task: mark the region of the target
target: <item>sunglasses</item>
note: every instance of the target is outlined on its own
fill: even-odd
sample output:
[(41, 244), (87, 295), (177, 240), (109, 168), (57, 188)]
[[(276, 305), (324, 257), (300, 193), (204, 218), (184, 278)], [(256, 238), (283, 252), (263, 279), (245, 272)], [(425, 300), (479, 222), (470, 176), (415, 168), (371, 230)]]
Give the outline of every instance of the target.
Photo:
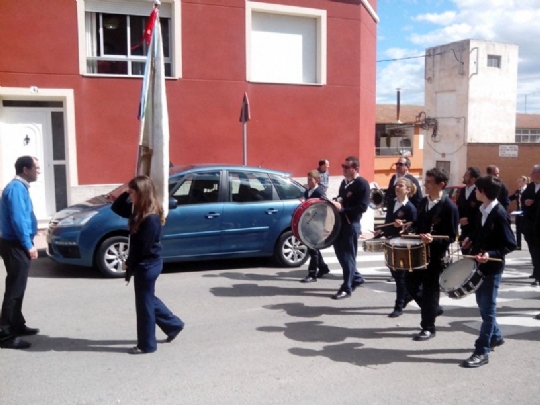
[(406, 164), (399, 162), (395, 163), (396, 166), (403, 166)]
[(353, 166), (343, 164), (340, 166), (344, 169), (349, 169)]

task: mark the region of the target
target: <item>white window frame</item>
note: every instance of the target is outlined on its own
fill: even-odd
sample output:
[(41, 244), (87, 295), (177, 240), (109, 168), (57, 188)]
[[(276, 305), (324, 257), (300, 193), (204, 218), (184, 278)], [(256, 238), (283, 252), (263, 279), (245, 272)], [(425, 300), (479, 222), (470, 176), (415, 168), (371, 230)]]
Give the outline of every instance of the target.
[(252, 80), (251, 63), (251, 43), (252, 21), (252, 15), (254, 12), (284, 15), (311, 18), (316, 19), (317, 35), (316, 79), (316, 83), (306, 83), (302, 82), (294, 83), (278, 83), (281, 84), (306, 85), (318, 86), (327, 84), (327, 10), (264, 3), (246, 0), (246, 15), (245, 19), (246, 45), (246, 80), (249, 82), (258, 82)]
[[(79, 49), (79, 72), (81, 76), (102, 77), (140, 78), (140, 75), (113, 75), (92, 73), (88, 73), (87, 68), (87, 43), (86, 22), (86, 7), (87, 3), (92, 3), (95, 8), (96, 3), (102, 3), (104, 4), (102, 13), (114, 13), (114, 5), (121, 7), (132, 2), (134, 6), (140, 7), (143, 6), (148, 8), (148, 17), (152, 10), (153, 2), (144, 0), (77, 0), (78, 47)], [(171, 8), (170, 25), (170, 57), (172, 65), (171, 74), (167, 79), (177, 79), (182, 77), (181, 25), (181, 0), (160, 0), (164, 3), (169, 3)], [(125, 14), (121, 12), (117, 14)]]

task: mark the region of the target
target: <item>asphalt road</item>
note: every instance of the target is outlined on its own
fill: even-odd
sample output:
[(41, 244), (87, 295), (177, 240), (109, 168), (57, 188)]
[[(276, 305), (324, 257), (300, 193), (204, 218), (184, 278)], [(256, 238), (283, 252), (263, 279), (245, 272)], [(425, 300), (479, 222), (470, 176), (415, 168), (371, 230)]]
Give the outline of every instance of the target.
[[(147, 355), (130, 356), (125, 351), (135, 344), (135, 320), (133, 290), (121, 280), (103, 279), (93, 270), (60, 266), (42, 257), (33, 264), (24, 305), (28, 326), (41, 328), (41, 335), (27, 338), (34, 345), (27, 351), (0, 350), (0, 405), (22, 405), (255, 404), (538, 404), (540, 392), (540, 322), (532, 319), (540, 310), (540, 287), (530, 287), (531, 263), (525, 250), (510, 254), (499, 301), (499, 320), (507, 343), (490, 355), (490, 364), (478, 369), (461, 369), (458, 362), (471, 355), (479, 324), (479, 318), (473, 295), (458, 301), (442, 297), (445, 313), (437, 319), (438, 335), (428, 342), (415, 342), (410, 337), (419, 330), (419, 309), (413, 305), (408, 306), (403, 316), (395, 319), (388, 318), (394, 303), (394, 285), (386, 281), (389, 273), (380, 253), (359, 253), (359, 269), (366, 275), (367, 283), (356, 291), (351, 299), (335, 301), (328, 297), (338, 289), (341, 277), (338, 264), (330, 249), (323, 253), (331, 264), (332, 274), (316, 283), (305, 285), (297, 281), (307, 273), (306, 268), (289, 270), (273, 267), (264, 260), (230, 261), (167, 266), (158, 282), (157, 295), (186, 322), (186, 328), (173, 343), (164, 343), (165, 336), (159, 331), (160, 344), (157, 353)], [(0, 277), (5, 278), (5, 269), (0, 264)]]

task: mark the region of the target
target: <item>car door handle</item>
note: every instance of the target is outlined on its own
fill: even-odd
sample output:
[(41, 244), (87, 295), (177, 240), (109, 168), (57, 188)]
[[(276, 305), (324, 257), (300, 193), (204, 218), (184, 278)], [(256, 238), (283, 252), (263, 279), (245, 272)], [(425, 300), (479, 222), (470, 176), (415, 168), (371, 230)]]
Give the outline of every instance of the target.
[(279, 212), (277, 211), (279, 210), (275, 209), (271, 208), (273, 209), (268, 209), (266, 212), (266, 214), (271, 215)]
[(220, 216), (220, 214), (215, 212), (211, 212), (206, 215), (205, 214), (205, 218), (210, 219), (216, 218)]

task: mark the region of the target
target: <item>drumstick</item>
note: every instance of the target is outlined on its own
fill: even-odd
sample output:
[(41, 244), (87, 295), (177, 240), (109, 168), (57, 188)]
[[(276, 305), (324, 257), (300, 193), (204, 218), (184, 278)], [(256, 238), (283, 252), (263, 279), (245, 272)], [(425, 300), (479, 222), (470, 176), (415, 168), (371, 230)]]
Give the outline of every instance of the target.
[[(422, 237), (419, 235), (403, 235), (400, 237), (405, 238), (412, 238), (419, 239)], [(435, 239), (436, 238), (444, 238), (449, 239), (449, 237), (445, 235), (430, 235), (431, 237)]]
[[(396, 225), (394, 224), (396, 223), (393, 222), (389, 223), (381, 225), (374, 227), (374, 229), (378, 229), (392, 225)], [(411, 222), (407, 222), (405, 223), (404, 223), (400, 226), (405, 226), (413, 223)]]
[[(489, 258), (486, 260), (491, 261), (502, 262), (502, 259), (498, 258)], [(462, 255), (462, 257), (466, 258), (470, 258), (473, 259), (477, 256), (471, 255)]]

